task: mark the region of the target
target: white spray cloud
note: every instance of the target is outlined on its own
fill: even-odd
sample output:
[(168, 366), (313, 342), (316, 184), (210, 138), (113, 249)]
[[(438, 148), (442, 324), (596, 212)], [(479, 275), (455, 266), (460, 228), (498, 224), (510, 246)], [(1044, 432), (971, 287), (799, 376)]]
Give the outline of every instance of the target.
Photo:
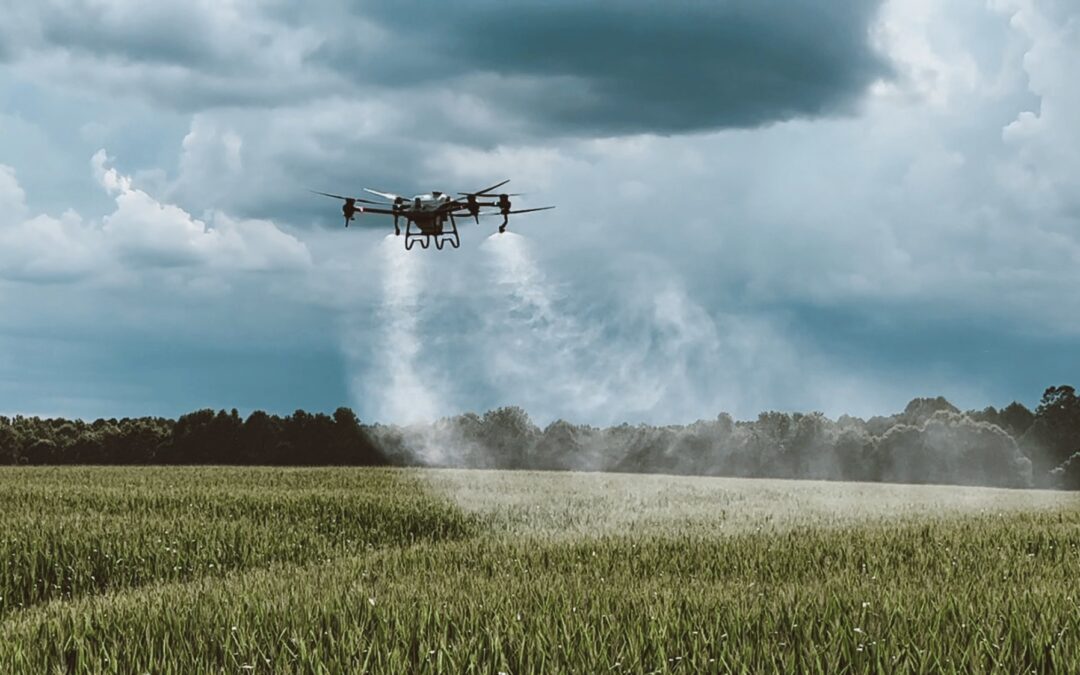
[(383, 267), (381, 271), (382, 301), (376, 315), (381, 323), (380, 330), (374, 339), (375, 375), (360, 383), (354, 382), (354, 393), (365, 395), (375, 403), (376, 419), (405, 423), (434, 421), (442, 410), (440, 391), (430, 374), (426, 374), (421, 364), (424, 354), (424, 339), (418, 327), (421, 309), (421, 293), (425, 280), (422, 255), (405, 251), (400, 238), (389, 234), (380, 245)]
[(595, 342), (597, 336), (591, 335), (571, 317), (556, 310), (554, 303), (554, 291), (529, 253), (527, 240), (519, 234), (508, 233), (491, 236), (481, 247), (492, 255), (494, 280), (505, 302), (501, 306), (492, 304), (505, 312), (494, 311), (488, 315), (486, 334), (495, 337), (495, 348), (490, 353), (488, 378), (501, 390), (510, 395), (522, 397), (533, 414), (543, 415), (546, 411), (532, 409), (540, 403), (537, 399), (573, 400), (583, 407), (594, 408), (605, 394), (582, 381), (577, 372), (578, 345)]
[(867, 391), (856, 379), (818, 362), (768, 321), (731, 314), (714, 317), (692, 298), (675, 273), (651, 270), (617, 279), (623, 291), (601, 312), (589, 312), (547, 278), (530, 252), (529, 239), (509, 233), (493, 236), (480, 247), (490, 255), (496, 291), (486, 318), (488, 384), (499, 392), (503, 402), (521, 404), (540, 424), (559, 418), (597, 423), (638, 422), (683, 422), (712, 417), (723, 410), (745, 415), (776, 405), (771, 396), (779, 388), (804, 389), (806, 396), (830, 411), (849, 402), (850, 391)]
[(489, 380), (509, 397), (521, 397), (528, 410), (542, 420), (560, 416), (589, 419), (603, 418), (652, 411), (685, 382), (677, 382), (685, 372), (685, 355), (692, 349), (712, 350), (715, 339), (706, 315), (687, 316), (696, 309), (675, 286), (664, 283), (642, 307), (615, 309), (633, 312), (630, 316), (589, 320), (561, 307), (567, 299), (546, 278), (529, 251), (530, 242), (520, 234), (509, 233), (492, 236), (482, 247), (492, 255), (494, 275), (504, 311), (488, 314), (488, 333), (498, 338), (489, 363)]

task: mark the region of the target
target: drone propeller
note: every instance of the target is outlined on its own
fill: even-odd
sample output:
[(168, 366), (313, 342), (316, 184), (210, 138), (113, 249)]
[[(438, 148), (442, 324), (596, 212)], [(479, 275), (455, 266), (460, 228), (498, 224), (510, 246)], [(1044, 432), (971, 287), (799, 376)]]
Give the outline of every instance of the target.
[(478, 197), (489, 197), (483, 193), (502, 186), (509, 182), (509, 178), (496, 185), (475, 193), (459, 192), (458, 194), (465, 197), (465, 201), (459, 198), (452, 200), (452, 203), (463, 205), (474, 219), (477, 224), (479, 224), (480, 207), (484, 206), (493, 206), (493, 204), (486, 202), (482, 204), (478, 201)]
[(525, 209), (513, 210), (504, 212), (500, 211), (493, 211), (480, 213), (479, 216), (489, 216), (510, 215), (521, 214), (540, 211), (549, 210), (556, 208), (555, 206), (549, 206), (545, 207), (541, 207)]
[(311, 190), (308, 191), (316, 194), (346, 201), (350, 201), (376, 205), (381, 203), (361, 198), (343, 196)]
[(545, 207), (540, 207), (525, 209), (514, 210), (507, 213), (511, 214), (520, 214), (541, 211), (554, 209), (556, 206), (549, 206)]
[(492, 211), (477, 214), (476, 220), (479, 222), (479, 216), (502, 216), (503, 220), (498, 229), (498, 233), (506, 233), (510, 215), (521, 214), (547, 210), (554, 209), (554, 206), (540, 207), (526, 209), (510, 210), (510, 203), (508, 199), (501, 199), (500, 211)]
[(364, 213), (364, 207), (356, 205), (359, 202), (364, 204), (381, 205), (381, 203), (365, 199), (353, 197), (349, 197), (317, 191), (309, 190), (309, 192), (323, 196), (341, 200), (344, 202), (342, 206), (342, 215), (344, 219), (344, 224), (347, 229), (351, 222), (355, 219), (356, 215)]
[(381, 197), (391, 202), (398, 202), (404, 199), (402, 197), (393, 193), (383, 192), (368, 188), (362, 188), (367, 192)]
[(507, 179), (494, 185), (475, 192), (460, 192), (457, 194), (464, 196), (483, 196), (511, 181)]

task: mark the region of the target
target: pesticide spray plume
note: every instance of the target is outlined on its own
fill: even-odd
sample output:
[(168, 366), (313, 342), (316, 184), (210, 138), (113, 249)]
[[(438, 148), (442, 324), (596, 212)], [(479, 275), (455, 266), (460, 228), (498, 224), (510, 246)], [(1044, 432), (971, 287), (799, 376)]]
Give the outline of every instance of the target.
[[(492, 389), (498, 405), (519, 405), (545, 425), (558, 419), (610, 421), (614, 416), (640, 416), (687, 394), (687, 354), (715, 352), (708, 316), (669, 286), (648, 289), (649, 296), (629, 310), (622, 304), (613, 305), (613, 316), (599, 321), (585, 319), (559, 284), (550, 281), (532, 251), (533, 241), (513, 232), (490, 236), (479, 248), (488, 264), (470, 268), (453, 265), (431, 268), (439, 259), (403, 250), (399, 238), (388, 236), (378, 248), (381, 293), (372, 327), (370, 311), (356, 317), (356, 329), (346, 335), (346, 349), (355, 349), (352, 339), (373, 345), (365, 359), (355, 359), (353, 390), (368, 418), (395, 425), (386, 429), (397, 452), (419, 463), (441, 466), (500, 467), (515, 450), (477, 441), (472, 431), (463, 432), (459, 425), (498, 428), (503, 422), (477, 415), (438, 420), (440, 415), (466, 410), (444, 405), (453, 398), (447, 380), (453, 369), (439, 358), (447, 352), (474, 362), (453, 377), (474, 376), (481, 387)], [(481, 325), (458, 344), (443, 351), (447, 336), (425, 334), (424, 317), (431, 319), (450, 307), (459, 315), (473, 310)], [(575, 455), (572, 469), (597, 470), (613, 465), (612, 448), (590, 443)], [(465, 269), (480, 269), (494, 283), (468, 284), (468, 296), (446, 296), (446, 283), (465, 274)], [(433, 273), (441, 283), (429, 284)]]
[[(389, 236), (379, 250), (383, 265), (372, 375), (366, 378), (365, 400), (376, 403), (376, 420), (394, 423), (376, 428), (377, 441), (408, 463), (471, 470), (424, 473), (428, 487), (467, 509), (484, 510), (499, 502), (513, 477), (490, 469), (558, 469), (560, 473), (546, 478), (565, 503), (536, 505), (572, 520), (578, 508), (566, 508), (578, 492), (617, 492), (625, 504), (659, 504), (686, 485), (668, 478), (619, 480), (574, 472), (619, 472), (872, 481), (930, 482), (934, 480), (1015, 487), (1030, 484), (1030, 468), (1008, 435), (983, 423), (976, 424), (937, 402), (891, 418), (831, 420), (820, 414), (765, 413), (753, 422), (738, 422), (722, 412), (733, 402), (747, 410), (747, 391), (756, 385), (771, 391), (774, 377), (790, 385), (792, 374), (818, 368), (774, 326), (743, 317), (709, 314), (679, 285), (677, 273), (652, 273), (621, 277), (620, 296), (606, 296), (605, 312), (593, 315), (579, 303), (584, 285), (569, 293), (546, 275), (526, 237), (506, 232), (490, 237), (478, 248), (487, 265), (465, 266), (403, 250), (398, 239)], [(446, 362), (424, 358), (441, 336), (424, 332), (425, 323), (446, 327), (439, 313), (475, 315), (482, 324), (461, 332), (461, 343), (452, 343), (454, 359), (473, 360), (458, 373)], [(465, 392), (457, 378), (471, 374), (495, 392), (496, 409), (480, 414), (445, 407), (453, 392)], [(446, 282), (466, 279), (467, 296), (447, 294)], [(587, 523), (590, 529), (628, 525), (629, 521)], [(965, 467), (994, 465), (992, 472), (973, 473)], [(697, 416), (688, 420), (671, 419), (679, 412)], [(479, 270), (491, 283), (468, 276)], [(843, 507), (831, 501), (821, 508)]]
[(438, 464), (442, 462), (440, 447), (431, 436), (434, 422), (442, 409), (444, 389), (438, 378), (423, 368), (423, 341), (420, 328), (420, 322), (424, 308), (422, 300), (426, 274), (424, 257), (404, 250), (399, 237), (388, 235), (379, 245), (381, 296), (375, 315), (378, 319), (378, 329), (373, 339), (372, 372), (359, 371), (353, 381), (354, 396), (374, 403), (373, 416), (377, 419), (404, 425), (400, 430), (408, 452), (415, 459), (427, 464)]
[[(715, 397), (702, 396), (690, 379), (696, 363), (703, 360), (712, 366), (720, 365), (722, 342), (712, 318), (687, 296), (679, 284), (663, 276), (617, 285), (632, 292), (611, 297), (596, 298), (585, 284), (572, 293), (548, 280), (532, 252), (532, 242), (524, 236), (508, 233), (494, 235), (481, 246), (488, 253), (497, 292), (494, 305), (501, 309), (489, 319), (488, 331), (502, 347), (493, 351), (491, 380), (503, 383), (511, 397), (544, 422), (560, 418), (610, 421), (636, 415), (662, 415), (669, 410), (705, 409), (718, 401)], [(605, 310), (600, 316), (589, 310), (588, 303), (603, 303)]]
[(544, 409), (548, 400), (568, 402), (586, 414), (602, 404), (606, 395), (602, 388), (591, 389), (580, 375), (580, 348), (593, 342), (596, 336), (590, 335), (572, 315), (559, 309), (559, 290), (548, 282), (531, 252), (531, 242), (523, 236), (510, 232), (491, 236), (481, 247), (490, 255), (499, 311), (487, 328), (503, 347), (493, 353), (489, 366), (491, 381), (510, 384), (512, 394), (531, 412), (546, 417), (558, 416)]
[(386, 268), (382, 277), (383, 299), (380, 313), (385, 327), (384, 335), (377, 348), (385, 365), (387, 377), (382, 381), (387, 394), (381, 399), (383, 408), (379, 417), (409, 422), (433, 420), (438, 408), (432, 389), (421, 380), (417, 362), (422, 346), (417, 330), (419, 307), (419, 291), (422, 281), (421, 258), (404, 251), (395, 237), (387, 235), (381, 246)]
[(530, 242), (522, 235), (511, 232), (493, 234), (483, 242), (482, 248), (493, 256), (495, 263), (495, 281), (502, 289), (516, 300), (515, 309), (529, 312), (529, 316), (523, 317), (535, 321), (550, 321), (552, 317), (552, 309), (551, 294), (543, 274), (534, 260), (529, 250)]

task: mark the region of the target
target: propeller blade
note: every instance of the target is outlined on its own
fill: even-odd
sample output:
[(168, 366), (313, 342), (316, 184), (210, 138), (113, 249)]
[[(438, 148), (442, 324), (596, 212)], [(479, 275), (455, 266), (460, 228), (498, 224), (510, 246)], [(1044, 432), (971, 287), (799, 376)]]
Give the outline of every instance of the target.
[(350, 221), (349, 229), (384, 230), (388, 228), (393, 232), (393, 223), (386, 220), (374, 218), (358, 218)]
[[(455, 206), (461, 208), (467, 208), (470, 206), (469, 202), (463, 199), (453, 199), (446, 203), (451, 206)], [(479, 207), (496, 206), (498, 202), (488, 201), (483, 201), (479, 200), (474, 203)]]
[(338, 199), (345, 201), (350, 200), (350, 199), (356, 202), (375, 205), (379, 205), (382, 203), (361, 198), (349, 197), (327, 193), (313, 190), (309, 190), (309, 192), (320, 195)]
[(383, 192), (368, 188), (362, 188), (367, 192), (371, 193), (393, 202), (400, 198), (397, 194)]
[[(522, 214), (527, 213), (553, 209), (557, 207), (553, 206), (548, 206), (546, 207), (542, 207), (509, 211), (506, 215)], [(496, 216), (503, 215), (501, 211), (490, 211), (477, 214), (480, 216)]]
[(517, 210), (513, 210), (508, 212), (510, 214), (520, 214), (554, 209), (556, 206), (548, 206), (546, 207), (541, 207), (526, 209)]
[(462, 192), (457, 194), (468, 196), (469, 195), (475, 195), (479, 196), (489, 192), (498, 188), (510, 182), (510, 178), (505, 180), (490, 187), (474, 192)]
[(350, 199), (347, 197), (333, 194), (312, 190), (307, 190), (314, 194), (325, 196), (338, 199), (345, 200)]

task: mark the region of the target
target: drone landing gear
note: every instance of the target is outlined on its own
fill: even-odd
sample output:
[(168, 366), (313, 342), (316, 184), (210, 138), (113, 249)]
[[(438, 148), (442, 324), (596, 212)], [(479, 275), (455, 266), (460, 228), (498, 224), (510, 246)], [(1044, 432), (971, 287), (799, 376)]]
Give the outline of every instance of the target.
[(419, 243), (422, 249), (428, 249), (430, 242), (430, 236), (421, 234), (414, 234), (412, 235), (406, 234), (405, 246), (407, 251), (412, 250), (415, 244)]
[(441, 236), (436, 239), (436, 246), (438, 250), (443, 250), (445, 244), (448, 243), (455, 249), (460, 247), (460, 239), (455, 235), (449, 235), (445, 236)]
[(415, 244), (419, 243), (423, 249), (427, 249), (430, 244), (430, 236), (422, 232), (413, 232), (413, 223), (411, 220), (407, 222), (405, 233), (405, 247), (407, 251), (411, 251)]
[(437, 227), (434, 231), (430, 228), (426, 233), (423, 227), (416, 226), (415, 230), (412, 220), (408, 222), (405, 229), (405, 247), (407, 251), (411, 251), (417, 243), (424, 250), (429, 248), (433, 239), (437, 250), (443, 250), (448, 243), (452, 249), (460, 248), (460, 238), (456, 223), (452, 221), (447, 231), (443, 231), (442, 226)]
[(450, 231), (436, 235), (436, 246), (438, 250), (442, 250), (447, 242), (451, 244), (452, 248), (456, 249), (460, 247), (460, 239), (456, 224), (452, 216), (450, 218)]

